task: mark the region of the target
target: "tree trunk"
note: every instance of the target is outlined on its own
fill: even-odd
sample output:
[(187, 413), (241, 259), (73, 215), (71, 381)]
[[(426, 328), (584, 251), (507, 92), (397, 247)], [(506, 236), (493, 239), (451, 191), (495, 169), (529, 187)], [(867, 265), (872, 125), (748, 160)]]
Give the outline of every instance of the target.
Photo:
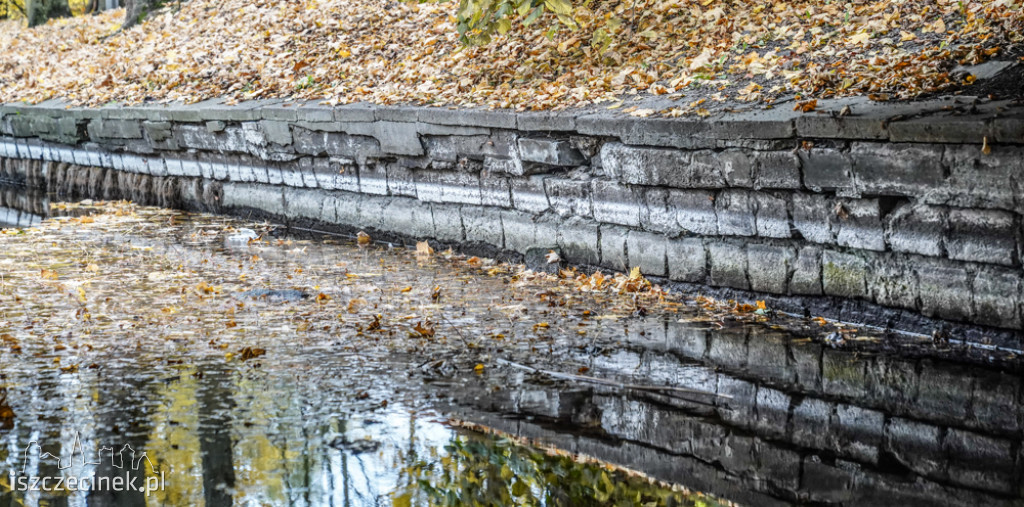
[(130, 28), (139, 23), (149, 14), (153, 7), (154, 0), (126, 0), (125, 6), (126, 8), (126, 16), (121, 28), (122, 30)]
[(68, 2), (68, 0), (28, 0), (27, 10), (28, 26), (32, 27), (40, 25), (50, 19), (62, 17), (70, 17), (71, 13)]

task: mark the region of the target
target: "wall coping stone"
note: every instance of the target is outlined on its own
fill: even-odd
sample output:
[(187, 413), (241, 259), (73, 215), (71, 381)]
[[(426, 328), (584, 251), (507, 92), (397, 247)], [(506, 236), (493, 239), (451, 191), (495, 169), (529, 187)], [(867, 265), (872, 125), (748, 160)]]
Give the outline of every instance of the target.
[[(314, 123), (337, 122), (354, 123), (380, 121), (432, 125), (566, 133), (618, 138), (627, 144), (693, 149), (721, 147), (715, 141), (811, 139), (876, 140), (917, 143), (970, 144), (1024, 144), (1024, 103), (957, 96), (914, 102), (873, 102), (861, 97), (821, 100), (815, 111), (805, 113), (792, 110), (788, 103), (779, 104), (772, 109), (750, 109), (743, 111), (719, 111), (706, 118), (691, 116), (676, 118), (636, 118), (622, 112), (595, 107), (557, 111), (527, 112), (473, 108), (452, 108), (402, 105), (386, 106), (363, 103), (329, 106), (313, 101), (265, 99), (228, 104), (222, 99), (213, 99), (191, 104), (174, 103), (127, 106), (113, 104), (95, 108), (73, 107), (56, 98), (34, 105), (23, 103), (0, 104), (0, 117), (26, 115), (54, 118), (139, 120), (189, 122), (271, 120)], [(847, 106), (851, 114), (842, 114)]]

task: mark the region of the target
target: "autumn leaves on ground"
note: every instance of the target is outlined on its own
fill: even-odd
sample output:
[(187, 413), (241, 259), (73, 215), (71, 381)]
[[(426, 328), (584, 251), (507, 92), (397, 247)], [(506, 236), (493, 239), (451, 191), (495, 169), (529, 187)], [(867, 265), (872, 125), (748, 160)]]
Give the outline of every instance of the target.
[(525, 27), (520, 19), (485, 47), (463, 47), (453, 20), (458, 3), (330, 0), (284, 2), (264, 0), (192, 0), (167, 6), (141, 25), (116, 34), (123, 11), (54, 21), (32, 31), (11, 20), (0, 25), (0, 102), (38, 101), (60, 97), (95, 106), (115, 101), (196, 101), (223, 96), (236, 100), (284, 97), (319, 99), (331, 104), (365, 101), (386, 104), (403, 102), (538, 109), (588, 105), (636, 94), (662, 95), (678, 99), (683, 113), (696, 97), (766, 104), (797, 93), (813, 98), (865, 94), (880, 98), (910, 98), (964, 84), (965, 76), (949, 72), (958, 64), (978, 63), (994, 58), (1019, 60), (1024, 36), (1024, 14), (1020, 0), (977, 1), (933, 0), (846, 2), (762, 2), (731, 0), (573, 2), (573, 17), (578, 28), (569, 30), (547, 15)]

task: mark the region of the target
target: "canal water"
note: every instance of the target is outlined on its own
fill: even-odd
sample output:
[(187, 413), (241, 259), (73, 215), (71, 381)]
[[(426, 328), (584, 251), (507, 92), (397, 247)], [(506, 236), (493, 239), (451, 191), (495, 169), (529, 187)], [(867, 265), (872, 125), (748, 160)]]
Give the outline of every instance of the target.
[[(1015, 352), (782, 315), (753, 301), (739, 303), (667, 293), (637, 274), (539, 273), (485, 259), (419, 246), (357, 241), (244, 220), (109, 202), (64, 202), (17, 187), (0, 189), (0, 505), (687, 505), (1022, 505), (1022, 418), (1021, 362)], [(94, 486), (121, 477), (137, 478), (137, 489)], [(47, 477), (50, 491), (23, 485)]]

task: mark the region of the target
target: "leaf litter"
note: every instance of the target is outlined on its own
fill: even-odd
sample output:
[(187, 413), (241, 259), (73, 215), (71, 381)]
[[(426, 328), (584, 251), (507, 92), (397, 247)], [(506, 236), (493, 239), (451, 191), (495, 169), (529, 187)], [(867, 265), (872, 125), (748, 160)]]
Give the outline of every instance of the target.
[[(124, 11), (54, 21), (30, 31), (11, 21), (0, 25), (0, 102), (39, 101), (60, 97), (77, 104), (100, 105), (112, 102), (182, 101), (188, 103), (221, 96), (231, 101), (265, 98), (315, 99), (331, 105), (362, 101), (384, 104), (413, 102), (434, 105), (529, 109), (547, 109), (607, 103), (618, 109), (629, 96), (644, 94), (674, 98), (681, 105), (661, 111), (665, 116), (707, 115), (708, 102), (732, 99), (765, 104), (796, 94), (806, 99), (866, 95), (876, 100), (907, 99), (971, 84), (975, 76), (953, 72), (957, 65), (976, 64), (995, 58), (1016, 62), (1024, 53), (1024, 14), (1020, 0), (881, 0), (861, 2), (787, 2), (646, 0), (638, 2), (610, 1), (576, 4), (571, 12), (575, 29), (549, 29), (559, 23), (552, 13), (529, 25), (518, 19), (487, 46), (460, 46), (453, 16), (457, 3), (330, 0), (283, 2), (239, 0), (193, 0), (151, 15), (143, 24), (116, 34)], [(657, 111), (627, 106), (622, 111), (644, 118)], [(803, 102), (801, 108), (811, 110), (813, 102)]]

